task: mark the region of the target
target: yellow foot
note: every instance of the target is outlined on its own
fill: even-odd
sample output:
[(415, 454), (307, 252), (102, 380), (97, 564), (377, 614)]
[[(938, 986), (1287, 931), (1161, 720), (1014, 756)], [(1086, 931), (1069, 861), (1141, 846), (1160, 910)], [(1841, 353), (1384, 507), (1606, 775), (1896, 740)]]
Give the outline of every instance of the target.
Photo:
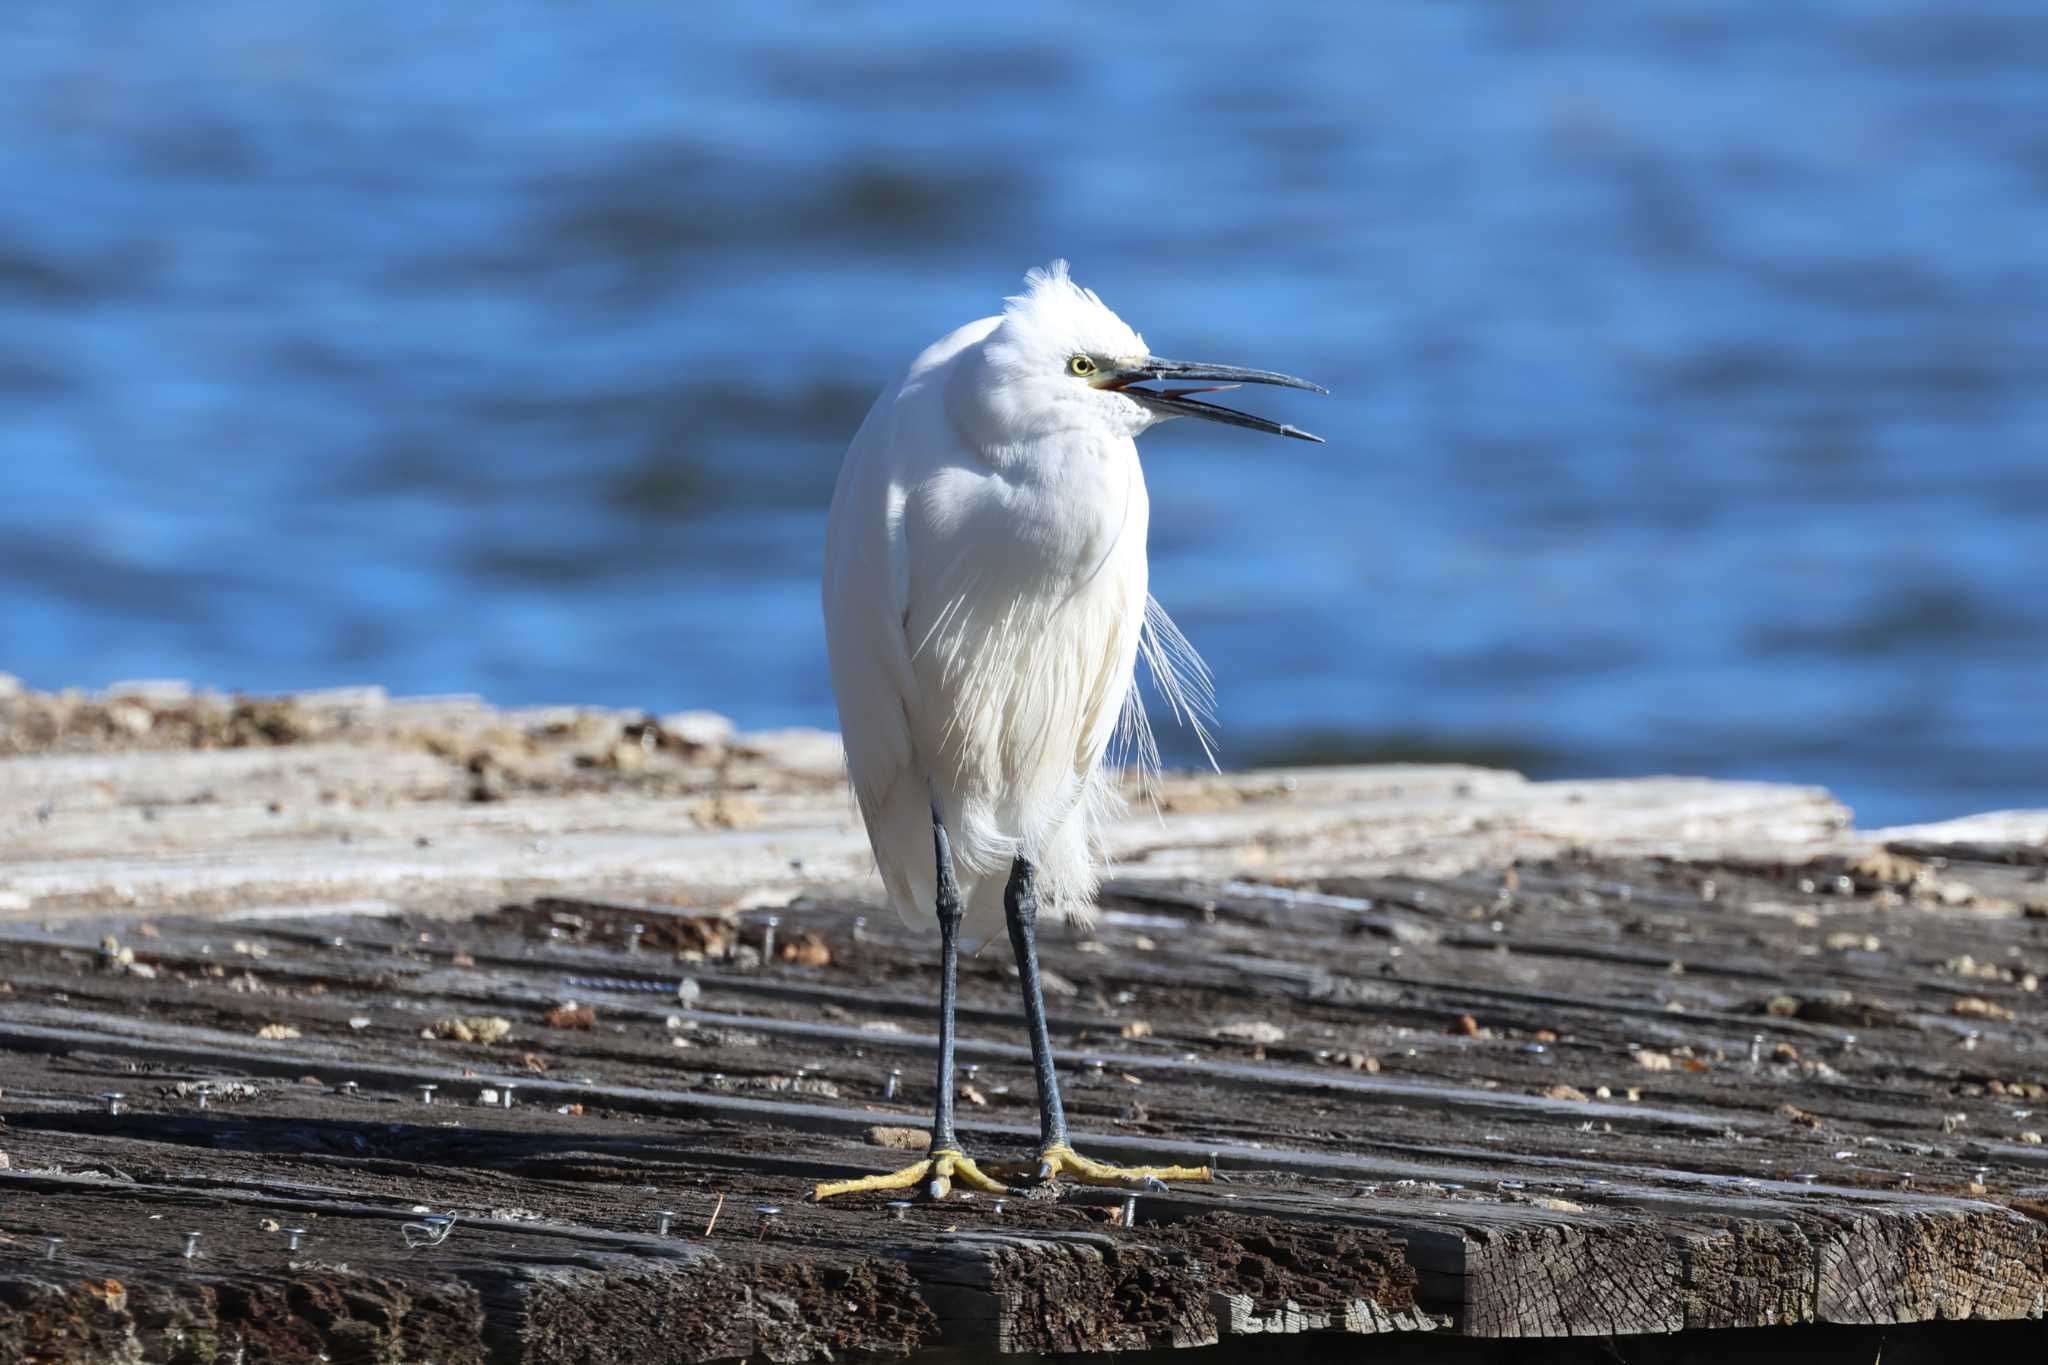
[(899, 1171), (842, 1181), (819, 1183), (810, 1196), (814, 1202), (846, 1194), (874, 1191), (899, 1191), (923, 1188), (931, 1199), (944, 1199), (955, 1181), (969, 1188), (997, 1195), (1010, 1193), (1009, 1188), (981, 1171), (972, 1159), (955, 1147), (934, 1150), (926, 1159)]
[(1209, 1167), (1159, 1166), (1122, 1167), (1105, 1164), (1080, 1155), (1069, 1145), (1062, 1143), (1043, 1148), (1035, 1174), (1040, 1182), (1051, 1183), (1063, 1172), (1078, 1184), (1163, 1189), (1168, 1181), (1204, 1183), (1214, 1178)]

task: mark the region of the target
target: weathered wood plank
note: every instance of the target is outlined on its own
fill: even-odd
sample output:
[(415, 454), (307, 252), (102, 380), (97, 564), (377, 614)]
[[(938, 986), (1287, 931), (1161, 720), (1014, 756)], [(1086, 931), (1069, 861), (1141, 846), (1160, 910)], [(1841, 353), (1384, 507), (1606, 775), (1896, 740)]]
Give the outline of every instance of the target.
[[(32, 1331), (81, 1351), (164, 1352), (167, 1341), (462, 1360), (818, 1360), (934, 1351), (1152, 1351), (1217, 1342), (1249, 1355), (1364, 1334), (1486, 1341), (2034, 1318), (2044, 1313), (2048, 1088), (2036, 1038), (2048, 950), (2043, 854), (2017, 818), (1881, 841), (1847, 828), (1823, 793), (1692, 782), (1553, 784), (1447, 767), (1177, 779), (1161, 820), (1133, 818), (1097, 930), (1048, 938), (1056, 1048), (1083, 1148), (1108, 1159), (1219, 1159), (1228, 1183), (1141, 1197), (1135, 1227), (1106, 1193), (918, 1204), (899, 1222), (878, 1203), (801, 1204), (809, 1180), (894, 1166), (931, 1103), (930, 946), (874, 904), (827, 736), (747, 737), (599, 712), (499, 713), (461, 699), (419, 707), (359, 698), (182, 716), (166, 702), (134, 745), (92, 748), (91, 725), (133, 725), (105, 707), (0, 771), (0, 1174), (0, 1357)], [(962, 1137), (983, 1156), (1022, 1156), (1037, 1135), (1008, 956), (990, 950), (962, 966)], [(449, 1244), (408, 1253), (396, 1233), (423, 1206), (461, 1214)], [(288, 1216), (318, 1230), (295, 1263), (261, 1222)], [(171, 1225), (203, 1229), (202, 1258), (182, 1262)], [(61, 1260), (36, 1261), (41, 1235), (62, 1228)], [(762, 960), (767, 911), (786, 951)]]
[[(0, 697), (0, 769), (0, 808), (19, 812), (0, 826), (0, 915), (53, 915), (175, 907), (217, 914), (254, 905), (378, 899), (424, 908), (473, 909), (494, 898), (605, 890), (686, 898), (708, 904), (772, 901), (829, 886), (873, 894), (867, 848), (839, 786), (837, 738), (809, 731), (743, 736), (699, 723), (675, 731), (637, 715), (581, 707), (498, 712), (469, 699), (403, 702), (363, 693), (251, 701), (200, 696)], [(1292, 876), (1403, 870), (1437, 876), (1590, 844), (1633, 848), (1816, 845), (1839, 836), (1846, 813), (1817, 789), (1679, 779), (1532, 784), (1513, 774), (1441, 764), (1170, 777), (1156, 813), (1141, 804), (1107, 838), (1118, 866), (1152, 876), (1212, 877), (1282, 867)]]

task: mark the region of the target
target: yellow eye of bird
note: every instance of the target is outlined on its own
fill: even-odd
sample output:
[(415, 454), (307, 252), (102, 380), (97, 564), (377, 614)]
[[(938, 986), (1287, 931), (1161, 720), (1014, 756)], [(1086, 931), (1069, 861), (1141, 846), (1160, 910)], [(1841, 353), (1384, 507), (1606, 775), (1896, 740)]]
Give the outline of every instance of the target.
[(1095, 374), (1098, 367), (1094, 361), (1085, 355), (1078, 354), (1071, 357), (1068, 367), (1071, 374), (1078, 377), (1086, 377)]

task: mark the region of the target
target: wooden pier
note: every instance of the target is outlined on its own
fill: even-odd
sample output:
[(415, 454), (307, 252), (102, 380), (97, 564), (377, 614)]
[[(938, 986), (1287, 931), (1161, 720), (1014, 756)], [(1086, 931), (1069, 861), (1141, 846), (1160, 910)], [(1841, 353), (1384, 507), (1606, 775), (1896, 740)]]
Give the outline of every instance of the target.
[[(374, 691), (246, 703), (141, 686), (117, 697), (0, 696), (0, 1361), (684, 1362), (1201, 1351), (1218, 1360), (1792, 1359), (2039, 1358), (2048, 1341), (2048, 1070), (2039, 987), (2048, 974), (2048, 814), (1868, 833), (1819, 790), (1677, 779), (1549, 784), (1462, 767), (1351, 768), (1179, 778), (1114, 832), (1117, 871), (1094, 931), (1047, 935), (1052, 1021), (1079, 1147), (1106, 1159), (1216, 1160), (1226, 1181), (1123, 1201), (1113, 1193), (806, 1204), (810, 1182), (904, 1165), (920, 1146), (931, 1097), (933, 945), (880, 906), (827, 735), (736, 736), (714, 719), (386, 700)], [(1024, 1157), (1036, 1130), (1010, 955), (994, 944), (962, 965), (961, 1135), (978, 1156)]]

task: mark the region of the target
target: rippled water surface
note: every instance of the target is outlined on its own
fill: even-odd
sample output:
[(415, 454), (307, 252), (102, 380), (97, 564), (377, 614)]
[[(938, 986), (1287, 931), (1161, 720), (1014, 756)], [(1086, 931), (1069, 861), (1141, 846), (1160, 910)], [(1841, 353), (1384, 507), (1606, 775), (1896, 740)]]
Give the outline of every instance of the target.
[(42, 687), (169, 675), (255, 690), (377, 680), (396, 690), (727, 710), (748, 725), (832, 722), (814, 601), (823, 513), (840, 453), (873, 393), (930, 338), (993, 309), (1029, 265), (1062, 254), (1164, 353), (1284, 368), (1328, 383), (1333, 399), (1260, 393), (1259, 405), (1328, 436), (1323, 448), (1177, 424), (1147, 438), (1156, 590), (1216, 668), (1228, 760), (1471, 755), (1548, 774), (1684, 770), (1826, 782), (1876, 822), (2048, 801), (2048, 5), (1962, 3), (1365, 5), (1272, 10), (1263, 21), (1090, 3), (970, 22), (960, 6), (405, 6), (208, 0), (164, 6), (14, 6), (0, 22), (0, 666)]

